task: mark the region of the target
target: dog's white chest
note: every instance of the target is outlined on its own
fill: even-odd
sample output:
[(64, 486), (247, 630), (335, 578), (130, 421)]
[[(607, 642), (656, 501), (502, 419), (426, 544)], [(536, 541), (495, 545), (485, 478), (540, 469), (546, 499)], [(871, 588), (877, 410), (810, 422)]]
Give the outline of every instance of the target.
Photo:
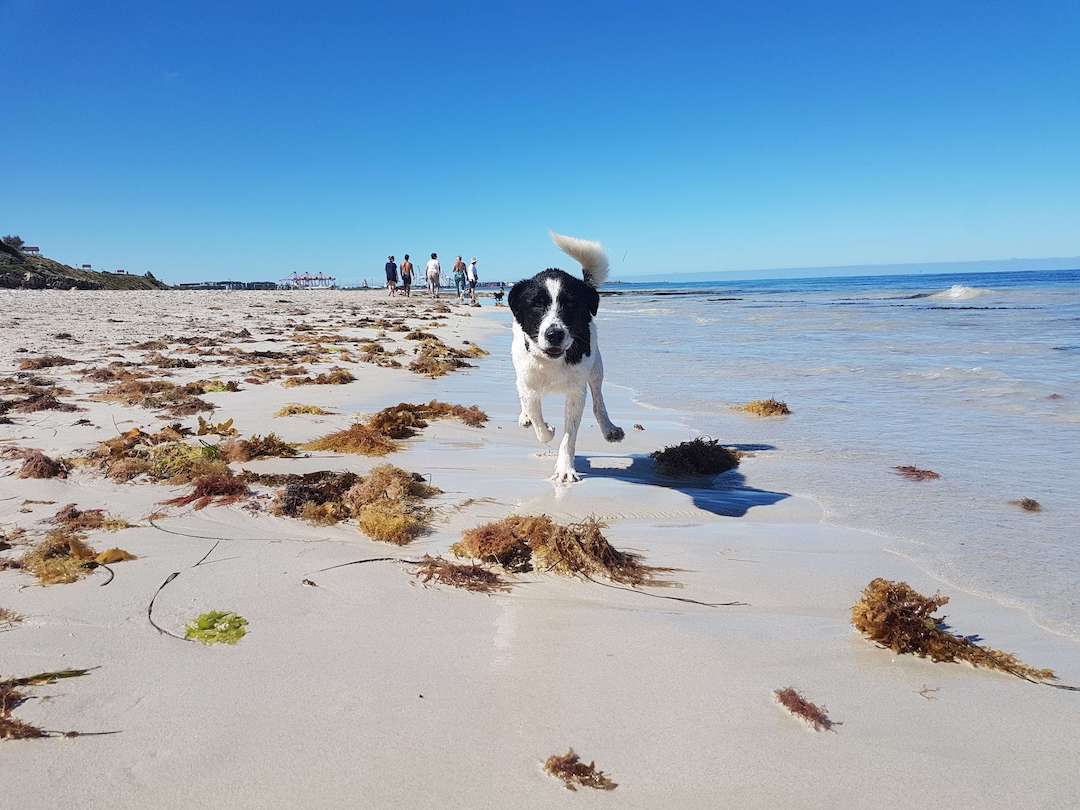
[[(536, 357), (526, 349), (526, 335), (515, 321), (513, 328), (512, 357), (519, 384), (540, 394), (575, 391), (583, 388), (588, 381), (594, 362), (595, 348), (592, 355), (584, 357), (578, 364), (567, 364), (564, 359), (550, 360)], [(595, 338), (595, 326), (592, 330)]]

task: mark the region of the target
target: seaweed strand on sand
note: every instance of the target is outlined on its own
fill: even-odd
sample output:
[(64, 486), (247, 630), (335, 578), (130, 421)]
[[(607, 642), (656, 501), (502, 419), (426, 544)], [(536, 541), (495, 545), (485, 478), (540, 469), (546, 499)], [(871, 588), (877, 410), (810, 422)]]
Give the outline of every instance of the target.
[(456, 419), (471, 427), (482, 427), (488, 420), (487, 415), (476, 406), (461, 406), (433, 400), (427, 403), (402, 403), (382, 409), (361, 422), (303, 445), (303, 450), (328, 451), (370, 456), (384, 456), (399, 449), (398, 440), (413, 437), (435, 419)]
[(825, 707), (821, 707), (808, 700), (793, 687), (788, 687), (775, 690), (773, 694), (777, 703), (797, 718), (802, 720), (812, 729), (816, 731), (831, 731), (836, 723), (829, 718)]
[(906, 583), (876, 578), (866, 586), (859, 601), (852, 607), (852, 623), (863, 635), (898, 654), (910, 654), (940, 662), (964, 661), (975, 667), (999, 670), (1023, 679), (1036, 682), (1057, 680), (1053, 670), (1028, 666), (1012, 654), (977, 644), (969, 638), (952, 634), (945, 626), (943, 617), (933, 615), (949, 601), (949, 597), (938, 594), (928, 597), (918, 593)]
[(538, 570), (569, 576), (600, 576), (617, 583), (633, 586), (671, 584), (659, 577), (673, 570), (645, 565), (640, 554), (614, 549), (601, 532), (606, 525), (591, 516), (580, 523), (558, 524), (546, 515), (532, 516), (513, 516), (463, 531), (462, 539), (451, 547), (451, 553), (459, 557), (476, 559), (498, 565), (511, 572)]
[(561, 780), (566, 788), (571, 791), (576, 791), (578, 787), (588, 787), (594, 789), (607, 791), (614, 790), (618, 785), (606, 774), (601, 770), (596, 768), (594, 760), (586, 765), (571, 747), (566, 754), (550, 756), (545, 762), (544, 767), (545, 772)]

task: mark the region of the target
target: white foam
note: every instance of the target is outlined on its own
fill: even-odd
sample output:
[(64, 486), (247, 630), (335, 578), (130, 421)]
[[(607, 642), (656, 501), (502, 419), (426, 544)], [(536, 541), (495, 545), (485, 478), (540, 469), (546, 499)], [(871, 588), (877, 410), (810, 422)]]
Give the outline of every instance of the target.
[(992, 289), (970, 287), (963, 285), (954, 285), (947, 290), (929, 296), (929, 298), (937, 300), (950, 300), (954, 301), (969, 300), (994, 292)]

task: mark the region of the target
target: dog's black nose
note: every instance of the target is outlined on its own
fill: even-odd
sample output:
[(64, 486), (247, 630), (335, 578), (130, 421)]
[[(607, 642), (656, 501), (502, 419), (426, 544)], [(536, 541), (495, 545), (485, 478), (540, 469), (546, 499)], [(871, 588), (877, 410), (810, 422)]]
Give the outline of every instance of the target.
[(544, 336), (549, 345), (557, 346), (561, 346), (566, 334), (564, 329), (553, 326), (545, 330)]

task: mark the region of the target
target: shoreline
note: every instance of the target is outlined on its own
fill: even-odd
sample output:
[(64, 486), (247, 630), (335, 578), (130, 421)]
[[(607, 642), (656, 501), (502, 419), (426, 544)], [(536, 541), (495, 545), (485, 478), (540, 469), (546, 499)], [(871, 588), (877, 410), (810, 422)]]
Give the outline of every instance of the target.
[[(960, 591), (970, 596), (986, 599), (1004, 608), (1021, 612), (1037, 628), (1072, 643), (1080, 644), (1080, 635), (1040, 619), (1038, 607), (1006, 593), (983, 591), (955, 582), (942, 572), (934, 570), (928, 563), (889, 545), (903, 543), (918, 545), (917, 541), (897, 537), (887, 532), (846, 522), (842, 516), (832, 516), (813, 492), (796, 492), (797, 496), (810, 500), (821, 510), (823, 523), (844, 529), (862, 533), (881, 541), (881, 550), (899, 558), (939, 584), (942, 591)], [(605, 384), (630, 391), (633, 401), (637, 406), (652, 412), (663, 413), (680, 417), (688, 435), (704, 435), (690, 424), (693, 420), (690, 413), (679, 408), (661, 405), (643, 400), (634, 388), (605, 380)]]
[[(0, 741), (0, 753), (21, 776), (9, 793), (23, 807), (58, 802), (88, 806), (251, 806), (338, 806), (345, 796), (363, 795), (370, 805), (437, 803), (445, 807), (554, 806), (569, 794), (540, 769), (544, 758), (572, 747), (620, 783), (613, 795), (579, 790), (573, 800), (587, 805), (712, 807), (719, 800), (742, 806), (868, 806), (898, 769), (909, 776), (909, 804), (1068, 805), (1080, 797), (1069, 751), (1052, 745), (1072, 732), (1077, 696), (1024, 683), (1006, 675), (893, 654), (861, 638), (849, 624), (848, 610), (871, 577), (906, 579), (921, 593), (934, 591), (929, 575), (875, 543), (876, 535), (826, 523), (819, 507), (807, 497), (755, 489), (755, 469), (783, 460), (783, 450), (761, 451), (712, 487), (660, 486), (632, 460), (694, 435), (687, 425), (639, 405), (612, 367), (607, 405), (628, 439), (607, 445), (587, 415), (578, 444), (582, 483), (557, 491), (545, 479), (552, 461), (516, 423), (517, 400), (510, 368), (508, 314), (455, 308), (436, 333), (453, 346), (469, 339), (492, 353), (468, 368), (431, 381), (401, 370), (347, 363), (356, 383), (282, 389), (280, 381), (204, 397), (218, 406), (209, 419), (233, 418), (244, 436), (274, 430), (286, 441), (307, 441), (400, 400), (478, 404), (491, 418), (484, 429), (438, 420), (385, 459), (323, 454), (238, 464), (260, 472), (369, 469), (384, 461), (426, 474), (440, 489), (432, 531), (401, 548), (368, 540), (349, 524), (321, 527), (229, 506), (174, 510), (153, 525), (91, 537), (96, 548), (119, 544), (140, 557), (118, 565), (107, 589), (93, 576), (72, 584), (36, 588), (20, 571), (0, 571), (0, 605), (26, 615), (24, 624), (0, 634), (5, 675), (100, 663), (101, 671), (37, 691), (51, 698), (20, 706), (19, 716), (48, 728), (121, 731), (98, 739)], [(326, 569), (361, 558), (444, 553), (464, 529), (513, 513), (547, 513), (560, 520), (605, 516), (612, 545), (644, 554), (648, 564), (676, 568), (677, 588), (647, 589), (655, 595), (750, 604), (715, 608), (651, 598), (549, 574), (518, 575), (511, 593), (487, 596), (422, 585), (393, 563)], [(184, 294), (197, 323), (148, 306), (125, 333), (133, 342), (168, 329), (214, 333), (247, 325), (317, 324), (320, 317), (357, 317), (401, 305), (376, 294), (293, 293), (282, 309), (308, 309), (307, 314), (263, 313), (282, 292), (241, 300)], [(137, 522), (185, 487), (115, 483), (77, 469), (66, 481), (1, 480), (0, 525), (36, 527), (62, 503), (103, 507)], [(1080, 682), (1080, 646), (1039, 628), (1017, 609), (951, 590), (950, 623), (1030, 662), (1056, 668), (1064, 684)], [(71, 386), (82, 413), (40, 414), (1, 429), (0, 438), (66, 455), (135, 422), (163, 426), (150, 412), (84, 399), (96, 387), (72, 385), (64, 367), (40, 372)], [(233, 648), (206, 648), (161, 636), (145, 623), (146, 602), (165, 575), (182, 570), (155, 607), (156, 620), (175, 631), (203, 609), (232, 608), (249, 619), (249, 635)], [(62, 328), (84, 343), (56, 348), (59, 354), (98, 354), (106, 305), (69, 311), (61, 322), (43, 312), (20, 314), (19, 340), (43, 349)], [(812, 735), (772, 704), (772, 689), (795, 685), (842, 723), (835, 733)], [(275, 418), (269, 415), (287, 402), (312, 403), (336, 411), (332, 416)], [(177, 381), (226, 370), (212, 366), (175, 372)], [(550, 400), (547, 418), (561, 422), (559, 403)], [(24, 497), (58, 502), (21, 508)], [(86, 785), (62, 774), (95, 773)], [(97, 429), (70, 427), (88, 417)], [(332, 327), (348, 336), (372, 331)]]

